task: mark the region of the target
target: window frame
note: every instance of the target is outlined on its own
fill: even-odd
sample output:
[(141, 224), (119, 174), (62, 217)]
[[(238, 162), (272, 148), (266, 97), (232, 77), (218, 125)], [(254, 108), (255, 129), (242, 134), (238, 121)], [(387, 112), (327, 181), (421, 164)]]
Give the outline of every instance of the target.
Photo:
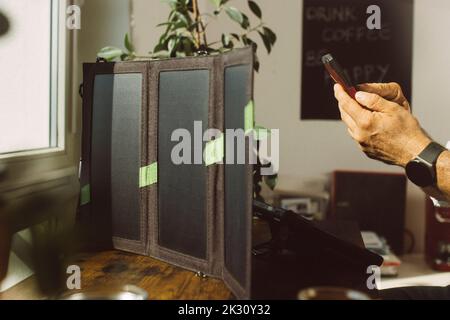
[(48, 140), (55, 145), (47, 148), (0, 154), (0, 165), (4, 165), (7, 169), (7, 177), (14, 177), (14, 181), (8, 178), (2, 182), (1, 190), (7, 190), (13, 188), (17, 185), (48, 172), (69, 167), (77, 166), (79, 162), (79, 151), (77, 147), (80, 141), (79, 127), (81, 127), (78, 114), (80, 112), (77, 107), (81, 104), (75, 84), (77, 75), (76, 55), (77, 39), (79, 30), (69, 30), (66, 26), (66, 10), (69, 5), (73, 4), (78, 0), (50, 0), (52, 8), (51, 39), (52, 46), (51, 51), (51, 89), (50, 124), (53, 129)]
[(60, 152), (64, 150), (65, 146), (64, 106), (61, 100), (64, 101), (64, 97), (60, 96), (60, 90), (65, 84), (62, 77), (59, 77), (60, 70), (59, 66), (62, 59), (66, 53), (66, 49), (64, 45), (66, 39), (61, 37), (62, 33), (60, 27), (61, 16), (60, 12), (61, 4), (58, 0), (50, 0), (51, 12), (51, 18), (50, 29), (51, 35), (50, 39), (51, 43), (50, 56), (50, 91), (49, 126), (50, 124), (49, 147), (45, 148), (26, 150), (13, 151), (13, 152), (0, 153), (0, 160), (20, 158), (49, 153)]

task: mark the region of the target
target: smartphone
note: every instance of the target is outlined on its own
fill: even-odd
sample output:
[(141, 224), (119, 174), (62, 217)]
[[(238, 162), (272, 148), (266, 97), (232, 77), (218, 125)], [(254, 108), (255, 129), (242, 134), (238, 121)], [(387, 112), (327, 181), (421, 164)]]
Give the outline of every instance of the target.
[(355, 95), (357, 91), (355, 87), (352, 83), (348, 77), (344, 72), (342, 68), (336, 60), (331, 54), (327, 54), (322, 57), (322, 62), (333, 80), (337, 83), (341, 85), (348, 94), (355, 100)]

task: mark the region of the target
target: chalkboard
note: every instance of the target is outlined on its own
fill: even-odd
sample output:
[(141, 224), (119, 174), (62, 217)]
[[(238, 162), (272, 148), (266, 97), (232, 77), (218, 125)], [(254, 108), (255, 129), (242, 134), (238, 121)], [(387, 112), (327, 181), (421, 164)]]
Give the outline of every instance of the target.
[[(303, 17), (303, 45), (301, 97), (301, 119), (306, 120), (322, 119), (327, 120), (340, 119), (339, 112), (332, 88), (334, 83), (325, 70), (321, 62), (321, 56), (330, 52), (339, 62), (345, 70), (353, 83), (378, 82), (398, 82), (402, 87), (407, 98), (411, 97), (412, 40), (413, 34), (413, 0), (304, 0)], [(367, 21), (373, 14), (366, 11), (371, 4), (380, 7), (381, 29), (368, 29)]]

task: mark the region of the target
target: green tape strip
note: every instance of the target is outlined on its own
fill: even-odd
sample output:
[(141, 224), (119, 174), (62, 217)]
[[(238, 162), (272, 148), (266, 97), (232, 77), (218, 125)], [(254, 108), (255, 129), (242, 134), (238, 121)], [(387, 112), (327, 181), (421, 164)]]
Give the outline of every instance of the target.
[(245, 110), (245, 125), (244, 130), (245, 128), (245, 133), (247, 134), (252, 130), (254, 129), (255, 123), (255, 109), (253, 100), (252, 100), (246, 105)]
[(89, 203), (90, 203), (90, 186), (89, 184), (85, 186), (84, 185), (81, 189), (80, 196), (80, 206), (83, 206)]
[(158, 182), (158, 167), (157, 162), (154, 163), (148, 166), (140, 168), (139, 188), (143, 188), (154, 184)]
[(224, 157), (224, 136), (222, 133), (219, 137), (214, 140), (207, 142), (205, 148), (203, 156), (204, 158), (205, 165), (208, 166), (218, 163), (222, 162)]

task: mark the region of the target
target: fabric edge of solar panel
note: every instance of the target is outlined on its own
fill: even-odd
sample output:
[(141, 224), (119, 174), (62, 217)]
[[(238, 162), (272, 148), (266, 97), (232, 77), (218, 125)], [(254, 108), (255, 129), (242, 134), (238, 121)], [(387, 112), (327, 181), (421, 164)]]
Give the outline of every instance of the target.
[[(159, 186), (156, 186), (156, 190), (152, 193), (150, 202), (154, 203), (149, 218), (149, 228), (150, 232), (149, 243), (149, 255), (158, 259), (190, 270), (214, 277), (220, 277), (216, 263), (216, 258), (217, 254), (214, 250), (214, 242), (216, 238), (214, 223), (215, 209), (214, 202), (215, 171), (218, 169), (208, 166), (206, 180), (206, 205), (206, 259), (199, 258), (167, 248), (160, 244), (159, 206), (158, 199)], [(163, 72), (196, 70), (209, 70), (210, 74), (209, 85), (208, 116), (208, 126), (214, 125), (216, 116), (214, 101), (215, 93), (215, 77), (214, 67), (215, 57), (206, 56), (193, 58), (160, 60), (150, 62), (149, 95), (151, 96), (149, 109), (156, 127), (160, 125), (158, 118), (159, 116), (159, 93), (160, 74)], [(151, 150), (158, 156), (158, 139), (159, 129), (157, 129), (154, 144)]]
[[(92, 163), (91, 158), (93, 113), (94, 85), (96, 76), (101, 75), (109, 74), (113, 75), (117, 74), (138, 73), (142, 74), (141, 131), (141, 166), (144, 166), (148, 161), (146, 154), (147, 145), (146, 124), (148, 92), (147, 88), (148, 70), (148, 64), (143, 62), (111, 63), (87, 63), (83, 64), (83, 98), (82, 119), (83, 123), (82, 142), (82, 157), (80, 175), (80, 185), (88, 190), (87, 199), (81, 199), (78, 211), (78, 216), (82, 223), (87, 224), (89, 228), (93, 228), (93, 225), (101, 225), (107, 230), (101, 230), (95, 229), (90, 232), (92, 239), (96, 239), (93, 233), (100, 232), (102, 240), (98, 240), (99, 244), (95, 243), (88, 244), (88, 248), (97, 249), (113, 248), (139, 254), (147, 254), (147, 190), (143, 189), (140, 190), (139, 212), (140, 220), (140, 240), (132, 240), (114, 236), (112, 228), (112, 217), (99, 217), (92, 211), (92, 203), (96, 201), (91, 197), (91, 167)], [(107, 238), (104, 234), (108, 234)]]
[[(227, 268), (224, 261), (222, 277), (225, 283), (231, 290), (238, 299), (251, 299), (251, 286), (252, 276), (251, 269), (252, 223), (252, 219), (253, 213), (252, 209), (253, 189), (253, 180), (252, 176), (253, 170), (253, 166), (247, 163), (246, 168), (247, 177), (246, 182), (247, 198), (249, 199), (245, 213), (247, 221), (246, 240), (247, 244), (246, 249), (246, 259), (245, 263), (246, 269), (246, 275), (245, 284), (243, 285), (237, 280)], [(241, 50), (234, 50), (221, 56), (223, 72), (223, 77), (226, 76), (224, 72), (226, 68), (242, 65), (249, 65), (251, 72), (250, 79), (246, 89), (249, 100), (253, 100), (253, 87), (254, 75), (253, 68), (254, 56), (252, 48), (239, 49)], [(223, 221), (222, 227), (224, 230), (225, 226)], [(224, 191), (221, 196), (224, 197)]]

